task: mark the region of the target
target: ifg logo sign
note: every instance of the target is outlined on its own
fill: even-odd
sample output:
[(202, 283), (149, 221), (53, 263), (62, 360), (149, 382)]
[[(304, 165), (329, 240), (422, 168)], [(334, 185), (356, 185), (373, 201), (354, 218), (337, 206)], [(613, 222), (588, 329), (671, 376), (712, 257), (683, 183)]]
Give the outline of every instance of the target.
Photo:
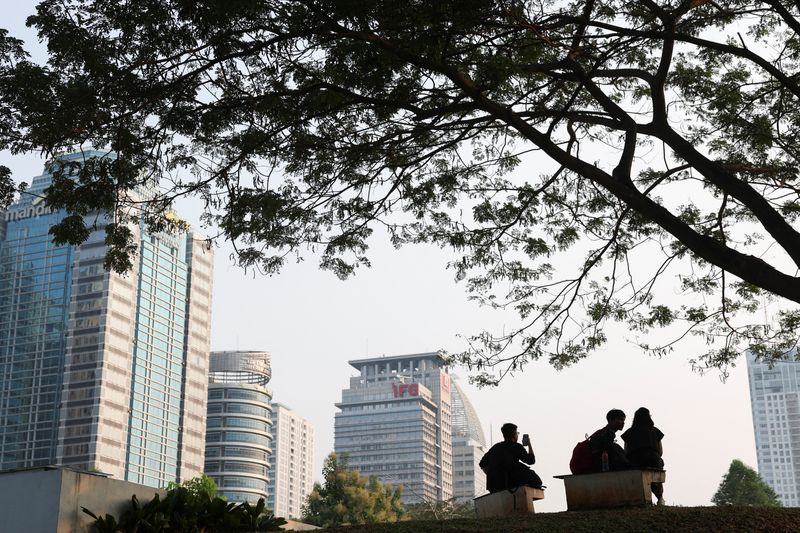
[(407, 384), (397, 384), (393, 383), (392, 386), (393, 393), (395, 398), (401, 398), (408, 394), (408, 396), (419, 396), (419, 384), (415, 383)]

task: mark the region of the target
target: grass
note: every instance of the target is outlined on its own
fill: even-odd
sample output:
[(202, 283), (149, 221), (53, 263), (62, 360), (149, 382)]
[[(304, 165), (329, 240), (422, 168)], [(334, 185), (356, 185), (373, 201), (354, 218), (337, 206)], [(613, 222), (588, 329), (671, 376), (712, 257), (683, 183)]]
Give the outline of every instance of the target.
[(468, 533), (486, 532), (491, 533), (536, 532), (570, 533), (591, 532), (595, 533), (638, 532), (800, 532), (800, 508), (734, 507), (649, 507), (608, 510), (564, 512), (486, 519), (459, 519), (443, 521), (413, 521), (390, 524), (380, 524), (342, 527), (327, 529), (326, 533)]

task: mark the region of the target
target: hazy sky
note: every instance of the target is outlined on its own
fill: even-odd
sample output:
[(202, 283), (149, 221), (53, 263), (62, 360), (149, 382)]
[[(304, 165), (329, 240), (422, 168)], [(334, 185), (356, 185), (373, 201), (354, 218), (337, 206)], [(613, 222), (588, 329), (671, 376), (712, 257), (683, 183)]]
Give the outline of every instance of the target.
[[(382, 236), (372, 241), (372, 269), (360, 271), (355, 278), (344, 282), (317, 268), (314, 259), (287, 266), (281, 275), (270, 277), (248, 275), (232, 264), (225, 242), (217, 249), (213, 293), (212, 350), (253, 349), (272, 353), (273, 397), (310, 420), (316, 428), (316, 469), (318, 478), (323, 458), (332, 450), (334, 406), (354, 371), (346, 362), (356, 358), (464, 348), (456, 335), (476, 333), (483, 328), (498, 331), (515, 324), (515, 316), (480, 308), (468, 301), (463, 288), (444, 267), (452, 255), (431, 247), (406, 247), (396, 252)], [(724, 384), (715, 373), (703, 376), (693, 373), (687, 361), (704, 348), (703, 344), (683, 343), (678, 351), (663, 359), (649, 358), (626, 339), (624, 328), (606, 330), (610, 341), (602, 351), (572, 368), (556, 372), (545, 362), (531, 363), (523, 373), (509, 377), (497, 388), (478, 390), (467, 382), (465, 369), (454, 370), (481, 418), (488, 440), (491, 426), (496, 441), (501, 423), (512, 421), (531, 434), (537, 461), (535, 468), (549, 488), (544, 501), (536, 504), (539, 511), (558, 511), (566, 508), (562, 482), (550, 476), (567, 473), (572, 446), (605, 423), (604, 415), (611, 407), (625, 410), (630, 423), (635, 408), (648, 406), (658, 427), (665, 433), (664, 452), (667, 474), (665, 497), (670, 504), (707, 506), (731, 460), (737, 458), (755, 467), (755, 449), (746, 372), (743, 358)], [(24, 18), (33, 12), (34, 0), (21, 0), (4, 6), (4, 27), (30, 43), (29, 50), (41, 58), (42, 48), (31, 41), (36, 36), (24, 26)], [(18, 180), (28, 180), (42, 171), (42, 161), (36, 156), (14, 156), (0, 152), (0, 163), (10, 166)], [(195, 224), (199, 214), (192, 204), (178, 205), (178, 213)]]

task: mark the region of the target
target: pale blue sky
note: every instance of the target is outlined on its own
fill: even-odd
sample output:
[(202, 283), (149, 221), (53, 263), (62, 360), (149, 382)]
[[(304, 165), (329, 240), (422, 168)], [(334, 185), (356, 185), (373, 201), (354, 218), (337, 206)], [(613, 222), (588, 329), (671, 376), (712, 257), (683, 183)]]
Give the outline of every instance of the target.
[[(372, 242), (372, 269), (359, 272), (355, 278), (344, 282), (317, 268), (313, 257), (306, 262), (287, 266), (281, 275), (273, 277), (253, 276), (232, 265), (226, 243), (217, 248), (213, 294), (212, 341), (213, 350), (250, 349), (271, 351), (274, 397), (311, 421), (316, 429), (316, 468), (318, 475), (324, 456), (332, 450), (334, 406), (353, 371), (346, 362), (355, 358), (463, 348), (457, 336), (515, 324), (515, 316), (478, 308), (467, 300), (464, 290), (443, 267), (452, 255), (431, 247), (407, 247), (396, 252), (380, 235)], [(692, 372), (687, 360), (696, 355), (690, 342), (662, 360), (647, 357), (625, 339), (625, 330), (607, 330), (611, 343), (602, 351), (574, 367), (558, 373), (545, 362), (530, 363), (525, 372), (506, 379), (499, 388), (477, 390), (464, 379), (460, 380), (482, 420), (488, 440), (491, 425), (497, 440), (501, 423), (512, 421), (531, 434), (538, 461), (535, 468), (550, 488), (538, 511), (558, 511), (566, 508), (562, 482), (550, 476), (567, 473), (572, 447), (588, 433), (604, 425), (604, 412), (613, 407), (624, 409), (631, 420), (634, 409), (646, 405), (663, 433), (667, 478), (665, 496), (669, 504), (707, 505), (732, 459), (738, 458), (755, 467), (755, 449), (744, 359), (724, 385), (716, 374), (701, 376)], [(4, 1), (4, 26), (27, 42), (36, 37), (24, 27), (24, 18), (33, 11), (35, 0)], [(42, 161), (34, 155), (15, 156), (2, 152), (0, 162), (12, 168), (18, 180), (28, 180), (42, 170)], [(196, 224), (199, 214), (192, 203), (177, 206), (181, 215)], [(40, 58), (44, 48), (30, 42), (30, 50)], [(456, 369), (456, 373), (466, 377), (466, 370)]]

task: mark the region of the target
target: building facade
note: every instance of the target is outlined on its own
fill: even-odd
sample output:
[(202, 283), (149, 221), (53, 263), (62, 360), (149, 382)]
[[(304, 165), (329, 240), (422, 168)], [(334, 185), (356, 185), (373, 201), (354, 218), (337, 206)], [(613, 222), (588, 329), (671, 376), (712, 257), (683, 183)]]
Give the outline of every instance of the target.
[(47, 230), (67, 214), (63, 211), (51, 211), (42, 201), (45, 189), (51, 184), (53, 165), (84, 162), (85, 158), (103, 156), (96, 151), (60, 156), (4, 214), (0, 222), (0, 470), (56, 464), (104, 472), (116, 478), (156, 487), (191, 478), (202, 472), (211, 300), (212, 252), (202, 236), (193, 233), (149, 235), (141, 226), (131, 226), (139, 245), (132, 270), (123, 276), (104, 270), (106, 214), (88, 214), (96, 224), (87, 241), (79, 246), (53, 244)]
[(460, 501), (470, 501), (474, 498), (486, 492), (486, 475), (479, 466), (479, 462), (487, 450), (487, 445), (484, 432), (476, 411), (457, 381), (453, 378), (451, 387), (452, 407), (451, 421), (452, 431), (453, 475), (453, 496)]
[(272, 453), (270, 457), (270, 480), (268, 485), (267, 506), (277, 516), (288, 518), (301, 518), (302, 506), (313, 488), (314, 460), (314, 429), (310, 422), (280, 403), (272, 403)]
[(746, 354), (759, 475), (778, 495), (784, 507), (800, 507), (800, 362), (796, 361), (777, 362), (772, 367), (767, 363), (756, 361), (751, 353)]
[(342, 401), (336, 405), (340, 410), (335, 416), (335, 453), (348, 455), (349, 467), (369, 476), (373, 475), (386, 483), (404, 486), (403, 503), (417, 503), (423, 501), (443, 501), (453, 497), (452, 437), (451, 430), (451, 380), (443, 360), (437, 353), (421, 353), (399, 356), (381, 357), (349, 361), (359, 374), (350, 379), (350, 386), (342, 391)]
[(271, 411), (270, 402), (272, 395), (267, 386), (271, 376), (270, 355), (265, 351), (224, 351), (211, 353), (208, 392), (208, 412), (205, 457), (205, 473), (214, 479), (218, 488), (218, 493), (226, 497), (229, 502), (256, 501), (261, 498), (266, 499), (271, 447)]

